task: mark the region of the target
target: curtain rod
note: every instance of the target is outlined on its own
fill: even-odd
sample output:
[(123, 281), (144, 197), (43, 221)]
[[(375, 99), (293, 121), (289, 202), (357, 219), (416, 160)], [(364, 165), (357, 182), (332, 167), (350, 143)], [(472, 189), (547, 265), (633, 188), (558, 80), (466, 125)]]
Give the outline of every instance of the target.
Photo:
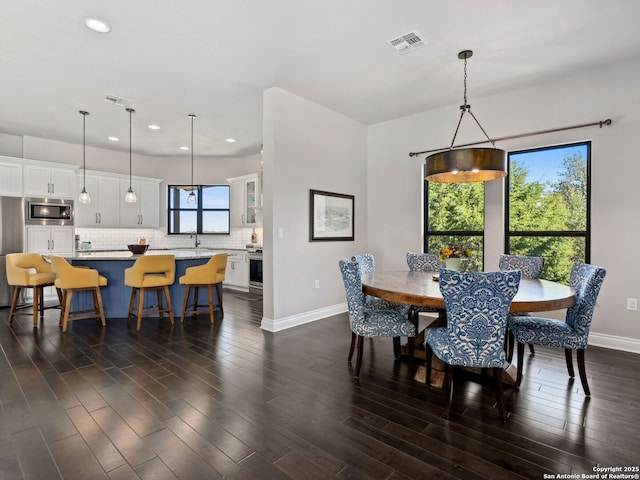
[[(611, 125), (612, 121), (611, 119), (607, 119), (601, 121), (590, 123), (558, 128), (543, 130), (497, 138), (491, 140), (494, 142), (534, 136), (544, 134), (570, 130), (594, 126), (599, 126), (600, 128)], [(447, 147), (417, 152), (410, 152), (408, 156), (412, 157), (423, 154), (441, 151), (451, 149)], [(491, 142), (489, 140), (480, 141), (459, 145), (453, 148), (467, 147), (470, 146), (478, 145)]]

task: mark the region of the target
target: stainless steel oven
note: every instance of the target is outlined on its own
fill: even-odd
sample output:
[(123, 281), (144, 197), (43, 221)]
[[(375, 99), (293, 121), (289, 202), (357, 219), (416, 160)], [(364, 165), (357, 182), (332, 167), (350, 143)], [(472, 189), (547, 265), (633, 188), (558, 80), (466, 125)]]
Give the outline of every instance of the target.
[(74, 218), (74, 204), (73, 200), (54, 199), (46, 198), (25, 198), (25, 223), (28, 225), (67, 225), (72, 226)]
[(257, 250), (253, 251), (250, 251), (248, 255), (249, 263), (249, 292), (258, 295), (262, 295), (263, 291), (263, 259), (262, 250)]

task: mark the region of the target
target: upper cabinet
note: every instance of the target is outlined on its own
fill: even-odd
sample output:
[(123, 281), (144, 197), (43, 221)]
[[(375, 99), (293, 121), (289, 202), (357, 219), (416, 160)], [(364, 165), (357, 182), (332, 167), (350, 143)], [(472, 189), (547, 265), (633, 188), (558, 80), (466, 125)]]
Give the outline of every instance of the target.
[(13, 160), (9, 157), (0, 156), (0, 196), (6, 196), (23, 197), (23, 170), (21, 162)]
[[(91, 201), (88, 205), (75, 202), (75, 227), (94, 227), (103, 228), (112, 227), (129, 228), (157, 228), (159, 224), (159, 185), (162, 180), (140, 177), (133, 177), (131, 185), (137, 197), (137, 202), (129, 204), (124, 201), (125, 195), (129, 187), (129, 176), (95, 171), (86, 171), (86, 189), (91, 197)], [(80, 193), (83, 183), (83, 176), (80, 172), (77, 176), (76, 190)]]
[(258, 173), (232, 178), (227, 180), (230, 185), (230, 213), (232, 226), (255, 226), (259, 225), (259, 210), (261, 209), (260, 200), (260, 187), (258, 179)]
[(137, 203), (127, 203), (123, 201), (124, 197), (129, 188), (129, 179), (120, 179), (120, 197), (122, 200), (119, 204), (120, 206), (120, 227), (157, 228), (159, 225), (159, 186), (160, 180), (152, 179), (147, 180), (143, 179), (135, 179), (131, 180), (131, 186), (137, 197)]
[(75, 227), (119, 227), (119, 210), (113, 206), (117, 204), (119, 193), (119, 178), (107, 175), (102, 175), (95, 173), (87, 173), (85, 179), (80, 172), (77, 176), (77, 185), (76, 190), (80, 192), (84, 181), (86, 181), (86, 189), (89, 194), (91, 199), (90, 203), (85, 204), (75, 201)]
[(23, 163), (23, 170), (24, 188), (23, 190), (24, 196), (35, 197), (72, 198), (75, 196), (75, 173), (78, 167), (72, 166), (48, 166), (46, 161), (41, 163)]

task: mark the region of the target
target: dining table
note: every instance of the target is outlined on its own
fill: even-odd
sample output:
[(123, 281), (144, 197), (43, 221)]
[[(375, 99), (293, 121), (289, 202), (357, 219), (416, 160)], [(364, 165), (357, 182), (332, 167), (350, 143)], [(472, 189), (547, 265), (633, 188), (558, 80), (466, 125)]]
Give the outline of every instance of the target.
[[(439, 313), (438, 324), (443, 326), (446, 322), (445, 303), (439, 287), (437, 271), (417, 271), (399, 270), (397, 271), (377, 271), (362, 276), (362, 289), (364, 294), (377, 297), (386, 300), (411, 306), (408, 315), (418, 332), (419, 313), (426, 308)], [(516, 314), (520, 313), (553, 311), (569, 308), (575, 304), (576, 292), (572, 287), (551, 280), (521, 278), (518, 291), (511, 304), (510, 312)], [(400, 338), (394, 338), (394, 354), (397, 358), (401, 356)], [(423, 343), (423, 332), (419, 332), (415, 339), (415, 345)], [(505, 365), (505, 371), (509, 371), (511, 365)]]

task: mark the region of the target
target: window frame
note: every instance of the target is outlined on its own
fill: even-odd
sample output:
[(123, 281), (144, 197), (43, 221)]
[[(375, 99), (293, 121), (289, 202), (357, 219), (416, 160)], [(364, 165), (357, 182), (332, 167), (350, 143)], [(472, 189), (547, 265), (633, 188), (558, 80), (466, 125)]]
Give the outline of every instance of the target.
[[(584, 141), (518, 150), (509, 151), (507, 157), (507, 167), (508, 171), (505, 179), (504, 212), (504, 250), (506, 254), (510, 254), (510, 239), (513, 237), (553, 237), (558, 238), (562, 237), (585, 238), (585, 254), (584, 263), (590, 263), (591, 257), (591, 170), (592, 142), (589, 140)], [(561, 149), (575, 147), (586, 146), (586, 157), (585, 161), (586, 165), (586, 217), (585, 221), (586, 229), (582, 231), (569, 231), (565, 230), (549, 231), (542, 230), (520, 231), (510, 230), (510, 208), (511, 192), (510, 188), (511, 176), (511, 157), (512, 155)]]
[[(184, 184), (172, 184), (167, 186), (167, 235), (189, 235), (196, 233), (199, 235), (231, 235), (231, 200), (230, 185), (226, 184), (187, 185)], [(222, 187), (227, 189), (228, 202), (229, 208), (203, 208), (202, 203), (203, 189), (210, 187)], [(171, 217), (175, 212), (196, 212), (196, 232), (171, 232)], [(203, 232), (203, 212), (227, 212), (227, 232)], [(173, 191), (177, 189), (185, 189), (188, 188), (195, 188), (197, 201), (196, 208), (171, 208), (171, 196)]]
[[(429, 231), (429, 181), (423, 180), (423, 252), (429, 252), (429, 241), (430, 237), (443, 237), (447, 236), (468, 237), (480, 237), (482, 245), (481, 251), (482, 257), (482, 261), (479, 265), (480, 271), (484, 271), (485, 255), (485, 249), (486, 247), (485, 240), (486, 210), (485, 197), (486, 199), (486, 189), (483, 181), (483, 215), (482, 220), (483, 230), (448, 230), (450, 231), (439, 230)], [(431, 252), (437, 254), (439, 252)]]

